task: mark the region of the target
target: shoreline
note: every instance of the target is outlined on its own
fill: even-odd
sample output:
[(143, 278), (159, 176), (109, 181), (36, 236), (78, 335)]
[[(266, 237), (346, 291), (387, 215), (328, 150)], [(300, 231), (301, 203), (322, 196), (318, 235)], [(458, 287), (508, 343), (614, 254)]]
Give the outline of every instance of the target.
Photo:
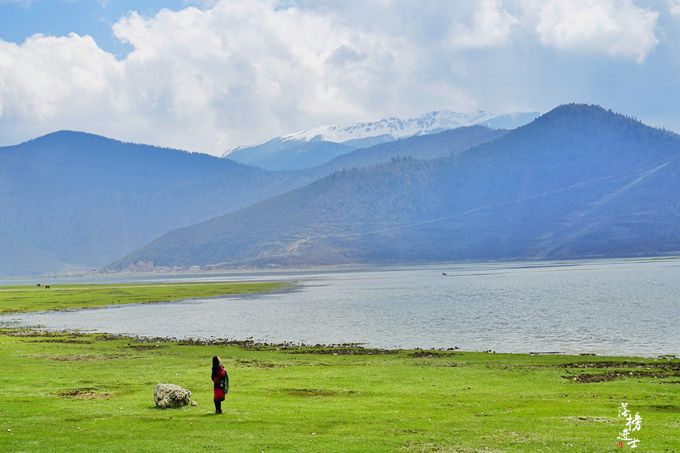
[[(68, 313), (89, 310), (101, 310), (128, 306), (157, 305), (172, 304), (195, 300), (208, 300), (224, 298), (234, 298), (245, 299), (258, 296), (284, 294), (295, 292), (299, 290), (302, 285), (297, 282), (258, 281), (256, 282), (226, 282), (229, 283), (282, 283), (279, 287), (272, 289), (246, 293), (239, 293), (209, 296), (184, 298), (185, 299), (152, 301), (121, 303), (115, 303), (107, 305), (84, 307), (58, 308), (41, 311), (16, 311), (0, 312), (0, 329), (3, 325), (3, 317), (8, 316), (29, 314), (33, 315), (37, 315), (53, 313)], [(142, 286), (154, 286), (152, 285), (139, 285)], [(175, 283), (168, 283), (167, 285), (175, 284)], [(180, 285), (185, 283), (176, 283)], [(157, 285), (161, 287), (166, 285)]]
[(169, 303), (185, 300), (198, 300), (236, 296), (261, 295), (269, 293), (285, 293), (296, 282), (280, 281), (223, 281), (208, 282), (171, 282), (88, 284), (50, 284), (14, 285), (0, 288), (0, 317), (7, 315), (18, 315), (36, 313), (65, 312), (97, 308), (107, 308), (128, 305), (143, 305)]
[[(64, 313), (150, 305), (172, 305), (195, 301), (199, 302), (225, 298), (246, 301), (251, 298), (292, 293), (302, 291), (307, 283), (303, 279), (285, 281), (211, 282), (202, 284), (208, 286), (232, 285), (232, 290), (242, 284), (254, 288), (259, 284), (277, 285), (269, 289), (246, 293), (234, 292), (227, 294), (189, 296), (171, 300), (158, 299), (139, 301), (126, 301), (110, 304), (61, 308), (57, 307), (46, 310), (17, 310), (0, 314), (0, 329), (31, 329), (42, 332), (87, 333), (110, 335), (145, 341), (181, 342), (208, 345), (224, 345), (247, 344), (260, 347), (299, 348), (321, 347), (330, 348), (350, 345), (357, 348), (396, 351), (436, 351), (455, 350), (471, 352), (493, 352), (501, 354), (517, 354), (536, 355), (656, 358), (679, 356), (678, 351), (664, 346), (673, 346), (667, 341), (655, 341), (640, 344), (640, 349), (624, 348), (608, 340), (600, 345), (576, 337), (550, 341), (541, 341), (540, 337), (495, 344), (459, 333), (457, 340), (455, 335), (433, 336), (423, 336), (411, 339), (399, 336), (380, 338), (358, 335), (324, 335), (324, 330), (315, 335), (296, 334), (295, 329), (283, 331), (239, 329), (225, 330), (233, 336), (221, 336), (218, 330), (138, 328), (125, 324), (101, 324), (98, 328), (96, 322), (67, 323), (60, 322), (58, 316)], [(69, 291), (76, 287), (86, 290), (94, 288), (110, 298), (116, 289), (137, 290), (157, 290), (170, 289), (174, 297), (181, 287), (199, 288), (202, 283), (169, 283), (90, 285), (68, 285)], [(50, 300), (60, 287), (56, 284), (53, 290), (44, 290), (30, 286), (20, 288)], [(0, 289), (0, 295), (6, 294), (8, 300), (12, 298), (12, 291)], [(115, 315), (119, 318), (125, 318), (136, 310)], [(190, 305), (183, 311), (192, 311)], [(653, 345), (662, 346), (657, 350)]]
[(90, 330), (66, 329), (50, 329), (40, 325), (33, 326), (19, 325), (13, 326), (6, 322), (0, 321), (0, 335), (4, 334), (14, 336), (13, 332), (23, 332), (25, 337), (76, 336), (88, 336), (101, 337), (107, 340), (128, 340), (141, 343), (174, 344), (183, 346), (220, 347), (238, 347), (244, 350), (294, 351), (298, 350), (311, 351), (327, 351), (353, 355), (391, 354), (412, 353), (420, 352), (437, 354), (446, 353), (453, 355), (458, 353), (525, 356), (546, 356), (584, 358), (590, 357), (603, 358), (648, 360), (678, 360), (680, 356), (672, 353), (660, 353), (652, 355), (630, 355), (583, 352), (539, 351), (497, 351), (492, 349), (480, 350), (470, 350), (457, 347), (418, 347), (408, 348), (371, 346), (365, 343), (308, 343), (291, 341), (277, 342), (261, 340), (220, 337), (201, 338), (193, 337), (178, 337), (148, 336)]
[[(680, 261), (680, 253), (671, 253), (667, 255), (655, 255), (569, 258), (551, 260), (523, 258), (500, 260), (473, 260), (430, 262), (358, 263), (297, 267), (225, 268), (162, 270), (151, 272), (92, 272), (38, 275), (0, 276), (0, 286), (31, 285), (40, 280), (64, 282), (54, 284), (68, 284), (73, 281), (77, 284), (113, 284), (120, 283), (117, 279), (137, 281), (141, 283), (145, 280), (183, 278), (192, 279), (201, 276), (265, 276), (275, 274), (289, 274), (294, 275), (344, 273), (386, 270), (384, 271), (407, 270), (431, 267), (436, 268), (467, 266), (515, 266), (525, 264), (535, 266), (545, 263), (547, 267), (605, 263), (619, 264), (624, 263), (640, 263), (664, 261)], [(256, 280), (235, 280), (239, 282)], [(188, 279), (185, 283), (194, 282)]]

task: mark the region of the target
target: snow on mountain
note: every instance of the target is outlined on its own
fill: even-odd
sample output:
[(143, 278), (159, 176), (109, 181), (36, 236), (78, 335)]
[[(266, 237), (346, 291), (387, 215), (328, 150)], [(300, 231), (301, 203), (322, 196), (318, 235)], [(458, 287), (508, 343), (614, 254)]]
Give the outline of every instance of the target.
[(371, 137), (386, 136), (393, 140), (418, 135), (428, 134), (445, 130), (486, 122), (497, 116), (488, 112), (480, 111), (470, 114), (442, 110), (430, 112), (417, 117), (403, 119), (394, 117), (368, 122), (351, 123), (321, 126), (283, 136), (283, 140), (309, 141), (315, 139), (339, 143)]
[(320, 165), (350, 151), (414, 136), (430, 134), (472, 125), (482, 125), (492, 129), (513, 129), (533, 121), (539, 114), (535, 112), (524, 112), (499, 115), (483, 111), (472, 113), (461, 113), (445, 110), (429, 112), (413, 118), (387, 118), (372, 122), (363, 122), (321, 126), (275, 138), (253, 146), (240, 146), (227, 151), (221, 156), (244, 164), (257, 166), (270, 170), (286, 170), (307, 168)]

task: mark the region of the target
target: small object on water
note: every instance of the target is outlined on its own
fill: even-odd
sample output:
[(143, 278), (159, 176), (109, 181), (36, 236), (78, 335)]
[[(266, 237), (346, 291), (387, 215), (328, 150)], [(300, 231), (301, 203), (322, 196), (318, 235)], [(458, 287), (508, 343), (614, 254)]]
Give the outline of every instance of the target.
[(447, 276), (447, 273), (443, 272), (442, 273), (443, 276)]

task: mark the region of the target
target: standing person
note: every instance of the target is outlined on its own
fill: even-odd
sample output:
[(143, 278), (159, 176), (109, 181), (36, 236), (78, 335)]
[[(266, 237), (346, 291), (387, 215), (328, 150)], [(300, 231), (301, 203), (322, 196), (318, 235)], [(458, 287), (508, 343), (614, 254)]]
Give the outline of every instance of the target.
[(225, 400), (225, 396), (228, 392), (229, 388), (229, 382), (227, 373), (224, 367), (221, 363), (219, 356), (213, 356), (212, 363), (212, 373), (211, 377), (214, 384), (214, 396), (215, 414), (222, 414), (221, 402)]

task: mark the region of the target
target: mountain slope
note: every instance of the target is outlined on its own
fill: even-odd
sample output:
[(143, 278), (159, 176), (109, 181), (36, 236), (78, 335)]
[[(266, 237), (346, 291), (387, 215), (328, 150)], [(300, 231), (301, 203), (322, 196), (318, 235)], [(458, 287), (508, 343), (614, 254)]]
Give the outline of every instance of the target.
[(318, 166), (355, 149), (351, 146), (320, 140), (300, 141), (275, 138), (263, 144), (245, 148), (235, 148), (223, 156), (235, 161), (244, 164), (257, 166), (264, 169), (273, 171), (282, 170), (303, 169)]
[(415, 136), (388, 142), (344, 154), (322, 165), (306, 169), (287, 172), (280, 176), (286, 176), (286, 187), (291, 189), (301, 187), (339, 171), (364, 167), (369, 167), (389, 162), (393, 159), (398, 158), (410, 157), (421, 160), (431, 159), (453, 155), (458, 155), (471, 149), (480, 144), (492, 141), (505, 135), (508, 131), (504, 130), (495, 130), (482, 126), (468, 126), (432, 134)]
[(369, 148), (352, 151), (316, 168), (314, 173), (319, 177), (328, 175), (338, 170), (365, 167), (387, 162), (393, 158), (402, 157), (411, 157), (422, 160), (433, 159), (460, 154), (478, 145), (495, 140), (507, 134), (508, 130), (496, 130), (478, 126), (467, 126), (432, 134), (415, 136), (376, 145)]
[(14, 146), (0, 148), (0, 250), (0, 274), (10, 275), (50, 272), (72, 268), (100, 266), (126, 253), (171, 229), (205, 220), (279, 193), (280, 178), (258, 169), (205, 155), (120, 142), (90, 134), (62, 131)]
[(386, 161), (397, 155), (412, 155), (422, 158), (462, 151), (502, 134), (482, 127), (475, 127), (407, 139), (366, 150), (365, 156), (357, 156), (303, 171), (273, 173), (204, 155), (119, 142), (94, 135), (72, 132), (55, 133), (12, 147), (0, 148), (0, 239), (0, 274), (33, 274), (96, 267), (119, 257), (170, 230), (211, 218), (312, 182), (346, 166), (364, 166)]
[(423, 261), (500, 258), (563, 258), (657, 254), (680, 250), (680, 237), (675, 226), (680, 220), (679, 137), (595, 106), (567, 105), (556, 108), (535, 121), (461, 155), (429, 161), (401, 159), (376, 167), (340, 172), (296, 190), (233, 213), (164, 235), (111, 266), (120, 270), (141, 260), (158, 266), (217, 265), (232, 266), (251, 265), (266, 266)]
[(410, 137), (438, 133), (444, 131), (477, 124), (492, 128), (511, 129), (525, 124), (537, 117), (537, 113), (517, 113), (497, 115), (481, 111), (471, 114), (465, 114), (443, 110), (432, 112), (413, 118), (387, 118), (378, 121), (322, 126), (276, 138), (260, 145), (233, 148), (222, 156), (243, 163), (271, 170), (285, 170), (309, 168), (323, 164), (354, 149), (361, 149)]

